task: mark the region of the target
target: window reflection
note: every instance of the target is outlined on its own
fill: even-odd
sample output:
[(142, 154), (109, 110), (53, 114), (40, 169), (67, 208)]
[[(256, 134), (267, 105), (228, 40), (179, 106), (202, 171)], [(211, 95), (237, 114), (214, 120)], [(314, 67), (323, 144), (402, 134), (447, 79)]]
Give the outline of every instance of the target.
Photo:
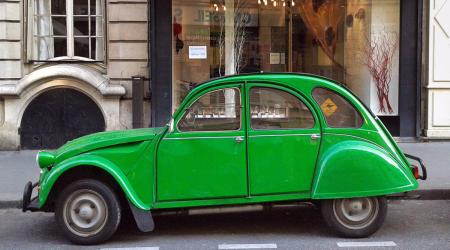
[(358, 128), (362, 126), (363, 120), (361, 116), (357, 110), (346, 100), (338, 94), (330, 90), (323, 88), (316, 88), (313, 92), (313, 96), (317, 103), (319, 104), (328, 126), (335, 128)]
[(305, 104), (293, 95), (284, 91), (276, 89), (261, 87), (255, 87), (250, 89), (250, 107), (251, 127), (254, 129), (283, 129), (306, 128), (312, 128), (314, 125), (314, 119), (312, 113)]
[(240, 102), (240, 93), (238, 89), (234, 88), (224, 89), (208, 92), (210, 93), (205, 94), (192, 104), (178, 124), (178, 129), (181, 131), (214, 131), (237, 130), (240, 128), (241, 105)]

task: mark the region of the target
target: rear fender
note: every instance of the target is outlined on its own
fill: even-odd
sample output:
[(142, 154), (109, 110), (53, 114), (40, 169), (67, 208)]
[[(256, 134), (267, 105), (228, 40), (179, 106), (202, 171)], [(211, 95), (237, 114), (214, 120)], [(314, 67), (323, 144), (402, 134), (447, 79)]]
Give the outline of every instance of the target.
[(353, 141), (342, 141), (330, 147), (325, 151), (321, 153), (320, 161), (318, 163), (312, 189), (312, 199), (327, 199), (376, 196), (385, 195), (413, 190), (417, 188), (418, 184), (408, 166), (405, 166), (393, 158), (387, 151), (375, 144), (369, 142), (352, 140)]

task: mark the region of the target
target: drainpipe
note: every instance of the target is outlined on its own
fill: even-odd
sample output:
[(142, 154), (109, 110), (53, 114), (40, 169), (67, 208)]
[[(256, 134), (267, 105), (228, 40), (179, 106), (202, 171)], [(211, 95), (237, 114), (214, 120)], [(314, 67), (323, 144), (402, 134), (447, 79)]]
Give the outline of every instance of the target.
[(147, 36), (148, 40), (148, 60), (149, 66), (148, 64), (149, 74), (149, 94), (151, 106), (150, 112), (151, 112), (150, 116), (150, 127), (154, 127), (155, 124), (154, 121), (155, 114), (153, 114), (154, 110), (153, 103), (154, 105), (153, 96), (152, 83), (154, 79), (152, 72), (155, 72), (155, 64), (153, 61), (155, 58), (154, 54), (156, 37), (155, 30), (155, 0), (148, 0), (147, 4), (148, 8), (148, 32)]
[(143, 126), (143, 112), (144, 90), (144, 77), (142, 76), (133, 76), (132, 79), (132, 124), (133, 128), (142, 128)]

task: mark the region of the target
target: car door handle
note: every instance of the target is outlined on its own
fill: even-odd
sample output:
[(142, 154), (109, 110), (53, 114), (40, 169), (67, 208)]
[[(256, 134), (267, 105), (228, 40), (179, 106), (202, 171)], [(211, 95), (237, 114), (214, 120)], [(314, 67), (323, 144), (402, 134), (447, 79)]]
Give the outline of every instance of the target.
[(244, 141), (244, 138), (241, 136), (237, 136), (235, 139), (236, 143), (240, 143)]
[(316, 140), (320, 138), (320, 134), (312, 134), (311, 137), (312, 140)]

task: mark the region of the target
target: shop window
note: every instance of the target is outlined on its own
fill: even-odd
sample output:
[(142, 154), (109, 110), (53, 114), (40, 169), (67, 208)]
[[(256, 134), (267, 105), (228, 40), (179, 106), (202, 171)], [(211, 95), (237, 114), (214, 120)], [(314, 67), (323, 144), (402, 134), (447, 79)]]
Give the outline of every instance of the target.
[(328, 126), (334, 128), (358, 128), (362, 126), (363, 120), (361, 116), (357, 110), (346, 100), (338, 94), (330, 90), (322, 88), (316, 88), (313, 92), (313, 96), (317, 103), (319, 104)]
[(178, 124), (178, 129), (183, 132), (192, 131), (216, 131), (239, 130), (241, 123), (241, 110), (240, 91), (236, 88), (230, 88), (212, 91), (202, 96), (190, 106)]
[(293, 95), (284, 91), (271, 88), (258, 87), (250, 88), (250, 106), (251, 128), (260, 130), (269, 129), (301, 129), (314, 127), (314, 119), (312, 113), (305, 104)]
[(28, 58), (32, 61), (63, 60), (83, 60), (104, 61), (104, 8), (103, 0), (31, 0), (28, 7), (30, 20), (31, 20), (28, 33), (29, 40), (28, 45)]
[(195, 84), (216, 77), (234, 74), (257, 72), (303, 72), (323, 76), (345, 83), (376, 115), (398, 115), (399, 57), (398, 45), (400, 34), (400, 0), (297, 0), (291, 1), (269, 0), (172, 0), (172, 50), (173, 110), (177, 107)]

